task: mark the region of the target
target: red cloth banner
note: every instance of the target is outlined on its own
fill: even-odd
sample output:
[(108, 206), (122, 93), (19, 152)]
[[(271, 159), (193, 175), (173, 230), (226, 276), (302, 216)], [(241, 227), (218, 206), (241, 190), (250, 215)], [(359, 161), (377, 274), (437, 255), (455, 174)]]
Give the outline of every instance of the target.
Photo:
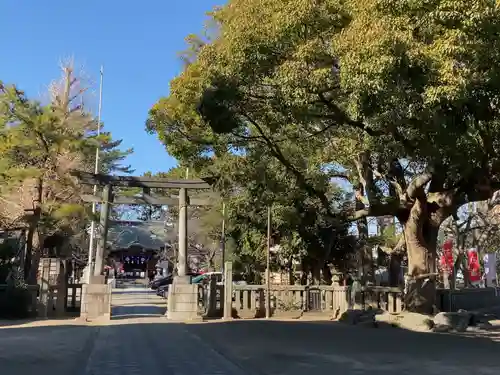
[(453, 270), (454, 266), (453, 251), (453, 241), (451, 240), (447, 240), (443, 245), (443, 251), (442, 255), (440, 259), (440, 265), (443, 272), (448, 272), (446, 273), (451, 274)]
[(480, 263), (479, 260), (478, 253), (477, 249), (473, 248), (467, 251), (468, 260), (468, 264), (469, 280), (472, 282), (479, 282), (481, 279)]

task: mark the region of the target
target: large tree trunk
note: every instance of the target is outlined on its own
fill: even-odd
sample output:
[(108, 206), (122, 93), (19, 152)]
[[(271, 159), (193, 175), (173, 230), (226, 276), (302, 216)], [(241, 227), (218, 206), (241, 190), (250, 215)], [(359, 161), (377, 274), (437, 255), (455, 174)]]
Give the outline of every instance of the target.
[(315, 285), (320, 285), (321, 283), (321, 271), (322, 267), (320, 265), (318, 261), (314, 261), (311, 274), (312, 278), (312, 284)]
[(296, 281), (295, 272), (295, 268), (293, 262), (293, 257), (290, 257), (287, 262), (288, 280), (289, 285), (295, 285)]
[(322, 273), (323, 281), (326, 285), (332, 285), (333, 279), (333, 277), (330, 266), (329, 264), (325, 263), (323, 267)]
[(366, 285), (367, 282), (374, 282), (374, 271), (372, 250), (367, 244), (369, 235), (368, 228), (368, 223), (366, 217), (357, 222), (357, 226), (359, 238), (359, 242), (360, 248), (358, 255), (358, 277), (361, 281), (362, 285)]
[(27, 281), (28, 285), (33, 285), (37, 283), (37, 277), (39, 268), (40, 260), (42, 256), (43, 246), (43, 239), (41, 235), (37, 230), (34, 235), (32, 245), (32, 251), (31, 264)]
[(430, 314), (434, 311), (436, 292), (435, 262), (432, 260), (435, 259), (437, 238), (437, 231), (435, 227), (431, 225), (430, 215), (427, 210), (426, 203), (422, 199), (417, 199), (410, 212), (408, 219), (404, 224), (404, 230), (408, 259), (408, 283), (405, 298), (405, 308), (410, 311), (426, 314)]
[[(374, 276), (372, 249), (367, 244), (369, 236), (368, 221), (366, 217), (365, 217), (357, 221), (357, 226), (359, 242), (358, 263), (358, 278), (364, 286), (369, 281), (374, 282)], [(355, 202), (356, 210), (360, 210), (365, 208), (365, 205), (363, 201), (364, 197), (364, 188), (361, 182), (356, 186), (355, 193)]]
[(26, 252), (24, 274), (25, 279), (28, 284), (35, 284), (37, 276), (39, 262), (41, 254), (40, 254), (42, 243), (38, 225), (41, 218), (42, 212), (43, 184), (43, 178), (38, 178), (34, 187), (33, 196), (34, 197), (33, 201), (32, 214), (30, 218), (29, 226), (26, 243)]
[(24, 277), (26, 282), (30, 285), (36, 284), (37, 278), (38, 267), (41, 256), (41, 247), (43, 246), (41, 237), (38, 226), (41, 216), (41, 206), (37, 204), (31, 217), (26, 241), (26, 252), (24, 266)]
[(399, 254), (390, 254), (389, 257), (388, 278), (389, 286), (393, 287), (397, 287), (401, 285), (401, 268), (402, 256)]
[(34, 241), (34, 237), (36, 230), (36, 223), (34, 222), (34, 218), (30, 218), (30, 222), (29, 227), (26, 238), (26, 251), (24, 263), (24, 278), (27, 283), (29, 283), (28, 278), (29, 280), (32, 264), (32, 257)]
[(307, 285), (308, 281), (308, 277), (310, 269), (309, 264), (309, 262), (305, 260), (302, 260), (301, 269), (300, 280), (300, 284), (303, 285)]

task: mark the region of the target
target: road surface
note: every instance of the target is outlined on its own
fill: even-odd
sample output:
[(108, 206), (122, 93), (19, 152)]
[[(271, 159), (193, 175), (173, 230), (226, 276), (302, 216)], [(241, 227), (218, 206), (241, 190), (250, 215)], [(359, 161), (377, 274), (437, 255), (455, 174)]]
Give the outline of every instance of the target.
[(334, 322), (272, 321), (263, 320), (182, 324), (166, 322), (164, 315), (164, 301), (141, 289), (132, 289), (113, 294), (113, 320), (105, 324), (84, 323), (73, 320), (36, 322), (6, 326), (0, 329), (0, 374), (5, 375), (29, 374), (46, 375), (143, 375), (225, 375), (254, 374), (263, 375), (334, 374), (435, 375), (495, 375), (500, 374), (500, 345), (497, 341), (500, 332), (492, 332), (489, 338), (466, 338), (449, 335), (416, 333), (390, 328), (353, 327)]

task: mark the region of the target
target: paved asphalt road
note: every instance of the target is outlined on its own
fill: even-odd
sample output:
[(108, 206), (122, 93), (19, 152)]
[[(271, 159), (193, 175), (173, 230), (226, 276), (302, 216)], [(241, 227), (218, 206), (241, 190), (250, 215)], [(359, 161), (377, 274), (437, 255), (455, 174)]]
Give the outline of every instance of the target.
[(497, 340), (500, 332), (492, 332), (489, 338), (467, 338), (449, 335), (414, 333), (392, 328), (353, 327), (333, 322), (286, 322), (262, 320), (191, 324), (167, 323), (164, 317), (164, 301), (142, 289), (118, 290), (113, 296), (113, 320), (106, 324), (86, 324), (75, 321), (49, 321), (7, 326), (0, 330), (0, 374), (5, 375), (50, 375), (133, 375), (137, 374), (156, 375), (237, 375), (241, 374), (308, 375), (331, 373), (335, 374), (434, 375), (496, 375), (500, 374), (500, 344)]

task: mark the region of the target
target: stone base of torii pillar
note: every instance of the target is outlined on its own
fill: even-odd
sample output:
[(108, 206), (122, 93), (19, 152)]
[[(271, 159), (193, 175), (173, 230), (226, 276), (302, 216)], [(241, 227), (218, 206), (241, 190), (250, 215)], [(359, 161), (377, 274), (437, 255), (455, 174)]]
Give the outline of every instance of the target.
[(173, 281), (168, 290), (168, 299), (166, 316), (168, 320), (177, 321), (200, 321), (203, 319), (198, 307), (199, 295), (199, 284), (190, 284), (190, 276), (176, 276)]
[(186, 321), (201, 320), (202, 318), (198, 308), (199, 294), (199, 285), (195, 284), (191, 284), (191, 277), (187, 275), (188, 268), (187, 265), (187, 226), (188, 222), (187, 207), (189, 203), (189, 199), (185, 188), (179, 189), (179, 227), (178, 262), (178, 271), (180, 276), (175, 276), (173, 282), (170, 286), (168, 291), (167, 314), (166, 312), (167, 319), (177, 321)]

